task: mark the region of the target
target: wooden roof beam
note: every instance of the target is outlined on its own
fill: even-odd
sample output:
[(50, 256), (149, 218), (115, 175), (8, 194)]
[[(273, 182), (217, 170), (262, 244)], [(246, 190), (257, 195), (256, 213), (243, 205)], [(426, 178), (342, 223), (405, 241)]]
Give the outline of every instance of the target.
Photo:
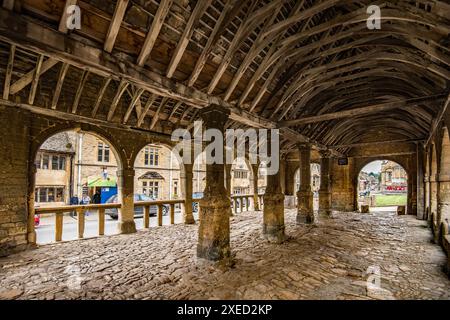
[(196, 5), (184, 29), (183, 33), (179, 42), (172, 57), (167, 69), (167, 73), (166, 74), (168, 78), (172, 77), (182, 57), (191, 37), (195, 27), (204, 12), (210, 4), (212, 0), (204, 0), (200, 1), (197, 1)]
[(10, 48), (10, 51), (9, 58), (6, 70), (4, 85), (3, 95), (3, 99), (8, 100), (10, 91), (11, 79), (13, 69), (14, 61), (16, 47), (13, 43)]
[(125, 15), (127, 7), (129, 0), (118, 0), (113, 17), (111, 21), (110, 25), (105, 41), (104, 46), (104, 50), (108, 52), (112, 52), (116, 39), (120, 29), (121, 24)]
[(140, 66), (143, 66), (147, 60), (150, 55), (157, 38), (159, 34), (165, 19), (174, 0), (162, 0), (153, 19), (152, 24), (146, 37), (145, 41), (138, 58), (136, 63)]
[(442, 95), (437, 95), (421, 97), (409, 99), (405, 99), (379, 104), (347, 110), (335, 112), (292, 120), (283, 121), (279, 122), (278, 126), (279, 128), (296, 126), (301, 125), (337, 119), (363, 115), (377, 113), (399, 108), (413, 107), (423, 103), (440, 101), (446, 97)]
[(60, 22), (59, 25), (58, 30), (63, 33), (67, 33), (68, 32), (67, 23), (68, 15), (67, 10), (70, 6), (75, 5), (77, 4), (77, 0), (66, 0), (62, 15), (61, 16)]

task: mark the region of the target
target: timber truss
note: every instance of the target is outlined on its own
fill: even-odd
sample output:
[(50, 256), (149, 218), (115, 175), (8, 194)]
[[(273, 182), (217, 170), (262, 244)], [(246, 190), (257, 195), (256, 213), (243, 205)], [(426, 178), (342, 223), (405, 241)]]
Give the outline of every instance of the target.
[[(319, 150), (328, 150), (336, 155), (345, 155), (354, 146), (368, 142), (429, 140), (449, 104), (450, 62), (450, 3), (446, 1), (424, 1), (266, 0), (107, 0), (4, 0), (0, 9), (0, 80), (4, 83), (0, 102), (4, 104), (51, 116), (125, 128), (167, 133), (178, 127), (189, 127), (197, 119), (199, 110), (210, 104), (220, 105), (232, 111), (228, 127), (280, 128), (283, 152), (289, 152), (299, 143), (309, 143)], [(381, 30), (368, 30), (367, 25), (367, 6), (378, 4), (382, 12)], [(66, 8), (74, 3), (81, 8), (81, 29), (68, 30)]]

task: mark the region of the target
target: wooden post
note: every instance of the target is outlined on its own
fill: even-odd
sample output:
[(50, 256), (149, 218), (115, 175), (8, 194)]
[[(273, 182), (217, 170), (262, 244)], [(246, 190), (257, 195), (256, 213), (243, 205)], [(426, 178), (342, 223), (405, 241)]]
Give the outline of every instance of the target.
[(77, 213), (78, 229), (78, 238), (81, 239), (84, 237), (85, 221), (85, 210), (83, 209), (77, 209)]
[(173, 204), (170, 204), (170, 223), (173, 224), (175, 223), (175, 204), (171, 203)]
[(99, 208), (98, 213), (98, 221), (99, 223), (98, 228), (98, 232), (99, 236), (103, 236), (105, 231), (105, 209), (103, 208)]
[(150, 205), (149, 207), (148, 205), (144, 207), (144, 228), (148, 229), (149, 227), (150, 210)]
[(62, 241), (63, 223), (63, 214), (62, 212), (58, 212), (56, 213), (55, 214), (55, 241), (60, 242), (58, 241)]
[(163, 206), (162, 204), (158, 204), (158, 226), (162, 226), (163, 224)]

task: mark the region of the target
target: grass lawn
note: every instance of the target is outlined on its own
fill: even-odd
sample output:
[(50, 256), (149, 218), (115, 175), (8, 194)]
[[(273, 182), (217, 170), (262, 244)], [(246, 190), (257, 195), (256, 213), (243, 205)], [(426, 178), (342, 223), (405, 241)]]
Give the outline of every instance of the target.
[(407, 201), (407, 195), (405, 194), (401, 194), (397, 195), (376, 195), (376, 207), (391, 206), (406, 205)]

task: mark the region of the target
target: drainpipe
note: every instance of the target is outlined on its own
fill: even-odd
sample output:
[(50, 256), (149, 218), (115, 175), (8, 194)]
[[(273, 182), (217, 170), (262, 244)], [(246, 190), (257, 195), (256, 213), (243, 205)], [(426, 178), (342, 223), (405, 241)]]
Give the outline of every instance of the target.
[(77, 165), (78, 173), (77, 181), (78, 191), (78, 196), (80, 200), (82, 196), (82, 189), (83, 189), (81, 184), (82, 178), (82, 153), (83, 137), (83, 133), (80, 132), (78, 138), (78, 161)]
[(173, 160), (173, 153), (171, 150), (170, 154), (170, 158), (169, 173), (169, 200), (172, 200), (172, 191), (173, 187), (172, 184), (173, 174), (172, 170)]

